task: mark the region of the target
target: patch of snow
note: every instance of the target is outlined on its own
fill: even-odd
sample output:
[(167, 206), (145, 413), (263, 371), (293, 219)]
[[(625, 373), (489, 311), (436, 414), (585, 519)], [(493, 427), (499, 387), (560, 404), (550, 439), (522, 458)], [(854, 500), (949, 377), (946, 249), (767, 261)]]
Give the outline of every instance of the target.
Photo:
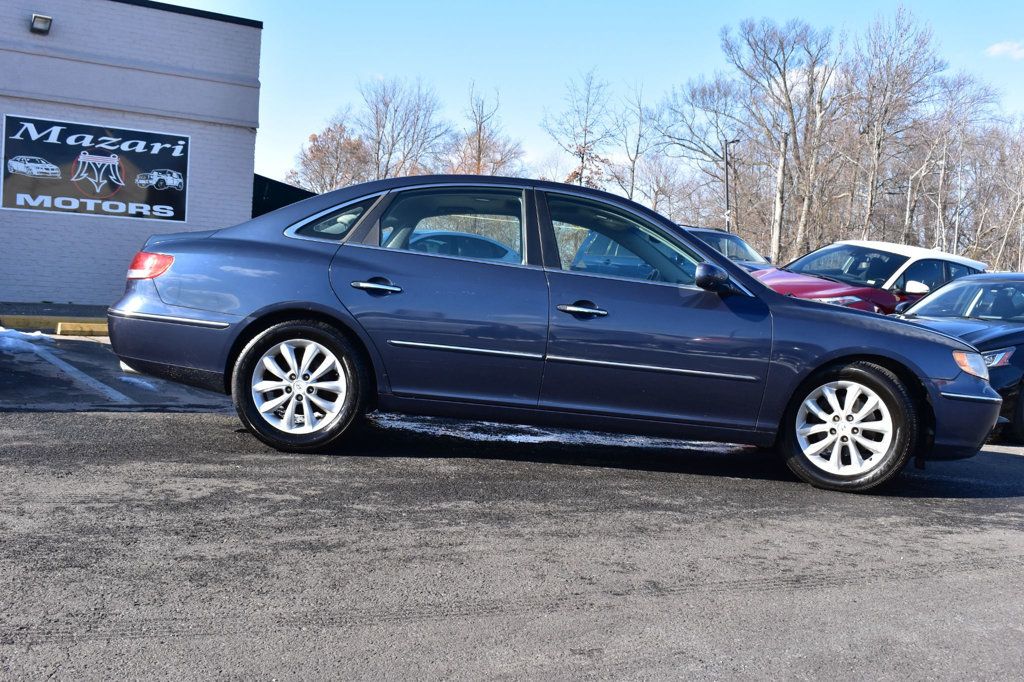
[(397, 430), (476, 441), (532, 444), (547, 443), (556, 443), (574, 446), (589, 445), (635, 448), (682, 449), (727, 453), (733, 452), (737, 446), (726, 444), (577, 430), (550, 429), (523, 425), (511, 425), (487, 422), (461, 421), (427, 417), (412, 417), (394, 414), (378, 413), (368, 417), (380, 428)]
[(118, 379), (123, 382), (149, 390), (154, 391), (158, 390), (158, 387), (149, 381), (140, 377), (125, 375), (119, 375)]
[(39, 331), (28, 333), (6, 328), (0, 326), (0, 351), (4, 351), (12, 353), (34, 352), (34, 343), (44, 342), (45, 343), (52, 343), (53, 339)]

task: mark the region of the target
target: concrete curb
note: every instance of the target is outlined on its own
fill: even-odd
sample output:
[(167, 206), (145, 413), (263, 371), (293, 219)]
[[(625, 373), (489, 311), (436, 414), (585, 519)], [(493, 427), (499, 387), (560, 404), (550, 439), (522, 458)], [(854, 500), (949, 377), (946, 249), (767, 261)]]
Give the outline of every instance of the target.
[(31, 315), (2, 315), (0, 319), (0, 326), (21, 331), (41, 331), (55, 333), (59, 335), (95, 336), (107, 336), (107, 322), (105, 318)]

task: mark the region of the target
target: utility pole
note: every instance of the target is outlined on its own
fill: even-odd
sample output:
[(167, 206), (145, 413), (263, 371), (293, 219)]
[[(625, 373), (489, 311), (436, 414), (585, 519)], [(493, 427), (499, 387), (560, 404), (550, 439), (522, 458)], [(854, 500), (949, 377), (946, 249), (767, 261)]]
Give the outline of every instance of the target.
[(725, 206), (726, 232), (732, 232), (732, 226), (730, 200), (730, 188), (729, 173), (730, 169), (729, 158), (729, 146), (736, 144), (741, 140), (737, 139), (726, 141), (723, 146), (724, 173), (725, 181)]

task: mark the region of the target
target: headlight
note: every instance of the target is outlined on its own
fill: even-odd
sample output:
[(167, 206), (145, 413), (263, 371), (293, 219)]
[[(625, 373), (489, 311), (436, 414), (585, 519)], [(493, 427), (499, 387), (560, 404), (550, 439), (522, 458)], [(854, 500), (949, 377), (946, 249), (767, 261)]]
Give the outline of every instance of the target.
[(837, 297), (811, 298), (811, 300), (827, 304), (842, 306), (849, 306), (864, 302), (864, 300), (855, 296), (839, 296)]
[(982, 356), (986, 365), (988, 368), (1001, 367), (1009, 364), (1009, 361), (1015, 350), (1013, 347), (984, 352)]
[(985, 380), (989, 379), (988, 370), (985, 360), (981, 354), (975, 352), (961, 351), (953, 351), (953, 358), (962, 371)]

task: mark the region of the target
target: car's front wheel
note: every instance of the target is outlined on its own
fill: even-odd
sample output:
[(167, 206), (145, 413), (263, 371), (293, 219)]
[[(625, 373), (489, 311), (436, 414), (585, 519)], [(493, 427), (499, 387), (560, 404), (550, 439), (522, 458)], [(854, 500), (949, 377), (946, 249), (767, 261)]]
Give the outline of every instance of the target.
[(870, 362), (856, 362), (823, 371), (805, 384), (794, 398), (787, 415), (782, 436), (783, 454), (790, 469), (801, 479), (818, 487), (846, 491), (865, 491), (877, 487), (895, 476), (909, 460), (918, 442), (919, 419), (917, 406), (906, 386), (890, 370)]
[(319, 451), (335, 443), (365, 411), (369, 381), (368, 369), (349, 340), (334, 327), (318, 321), (295, 321), (277, 324), (264, 331), (247, 344), (236, 361), (232, 376), (232, 392), (234, 404), (242, 422), (259, 439), (275, 448), (290, 451)]

